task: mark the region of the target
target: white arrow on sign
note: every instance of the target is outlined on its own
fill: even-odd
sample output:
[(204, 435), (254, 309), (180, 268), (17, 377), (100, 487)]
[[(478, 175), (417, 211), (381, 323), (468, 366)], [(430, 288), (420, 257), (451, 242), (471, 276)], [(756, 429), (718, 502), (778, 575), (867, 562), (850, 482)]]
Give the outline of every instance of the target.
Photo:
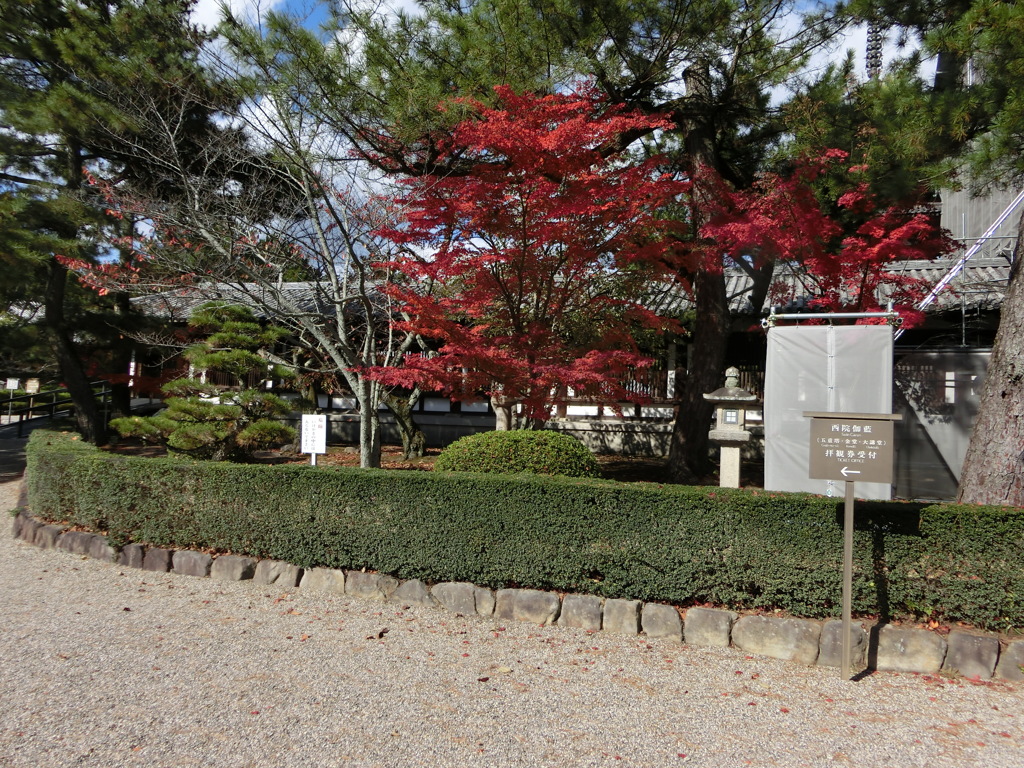
[(859, 474), (862, 472), (858, 470), (852, 470), (846, 467), (844, 467), (840, 470), (844, 477), (847, 477), (852, 474)]

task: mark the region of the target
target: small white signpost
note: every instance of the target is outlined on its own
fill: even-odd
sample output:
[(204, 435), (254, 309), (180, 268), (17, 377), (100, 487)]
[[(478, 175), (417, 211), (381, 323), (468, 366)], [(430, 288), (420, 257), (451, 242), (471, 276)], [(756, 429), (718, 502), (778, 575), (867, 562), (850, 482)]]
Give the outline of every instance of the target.
[(19, 388), (20, 384), (19, 380), (16, 378), (6, 378), (6, 389), (12, 393), (11, 398), (8, 403), (8, 411), (7, 418), (10, 422), (13, 406), (13, 392)]
[(327, 428), (327, 416), (304, 414), (302, 418), (301, 429), (301, 452), (311, 454), (311, 465), (316, 466), (316, 454), (326, 454)]

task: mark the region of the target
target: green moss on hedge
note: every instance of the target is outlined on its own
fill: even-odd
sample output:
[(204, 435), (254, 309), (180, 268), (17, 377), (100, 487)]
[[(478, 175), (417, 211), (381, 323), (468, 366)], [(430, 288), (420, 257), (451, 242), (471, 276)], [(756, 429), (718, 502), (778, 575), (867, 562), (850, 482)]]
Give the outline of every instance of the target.
[[(586, 479), (242, 465), (114, 456), (71, 441), (67, 435), (36, 431), (27, 447), (30, 506), (35, 514), (107, 531), (116, 542), (133, 541), (168, 547), (201, 547), (285, 560), (304, 567), (369, 568), (404, 578), (467, 581), (493, 587), (518, 586), (681, 604), (710, 603), (738, 608), (782, 609), (798, 616), (825, 618), (839, 615), (842, 538), (840, 501), (809, 495), (618, 483)], [(897, 503), (859, 503), (855, 536), (854, 611), (864, 614), (927, 616), (992, 629), (1024, 628), (1024, 510)]]

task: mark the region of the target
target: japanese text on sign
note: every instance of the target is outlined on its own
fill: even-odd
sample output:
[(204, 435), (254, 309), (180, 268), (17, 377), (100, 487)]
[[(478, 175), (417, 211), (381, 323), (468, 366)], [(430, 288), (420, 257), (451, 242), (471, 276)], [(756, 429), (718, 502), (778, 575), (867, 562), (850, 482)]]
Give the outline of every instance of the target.
[(886, 483), (891, 482), (893, 454), (893, 427), (892, 420), (883, 416), (876, 420), (867, 419), (863, 414), (814, 414), (811, 420), (809, 477), (819, 479)]
[(326, 453), (327, 415), (312, 415), (306, 414), (302, 416), (301, 433), (301, 453), (322, 454)]

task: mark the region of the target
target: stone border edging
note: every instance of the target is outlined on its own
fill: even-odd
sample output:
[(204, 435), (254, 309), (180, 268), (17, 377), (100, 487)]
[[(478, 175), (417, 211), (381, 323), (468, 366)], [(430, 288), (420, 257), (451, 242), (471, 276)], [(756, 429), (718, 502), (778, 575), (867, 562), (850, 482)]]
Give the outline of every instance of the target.
[[(739, 614), (728, 610), (694, 607), (682, 613), (672, 605), (578, 594), (565, 594), (529, 589), (490, 589), (463, 582), (443, 582), (430, 586), (417, 579), (402, 581), (385, 574), (326, 568), (303, 569), (285, 562), (230, 555), (214, 557), (206, 553), (129, 544), (117, 552), (102, 535), (41, 523), (22, 508), (14, 519), (13, 537), (44, 549), (55, 549), (144, 570), (226, 580), (251, 580), (257, 584), (314, 590), (385, 602), (443, 608), (456, 613), (630, 635), (640, 635), (698, 646), (734, 647), (748, 653), (810, 665), (839, 667), (842, 653), (842, 622), (836, 619), (826, 621)], [(1001, 644), (998, 637), (955, 630), (945, 637), (928, 630), (881, 624), (868, 630), (857, 624), (852, 629), (854, 667), (925, 674), (948, 673), (979, 680), (1024, 681), (1024, 639)]]

